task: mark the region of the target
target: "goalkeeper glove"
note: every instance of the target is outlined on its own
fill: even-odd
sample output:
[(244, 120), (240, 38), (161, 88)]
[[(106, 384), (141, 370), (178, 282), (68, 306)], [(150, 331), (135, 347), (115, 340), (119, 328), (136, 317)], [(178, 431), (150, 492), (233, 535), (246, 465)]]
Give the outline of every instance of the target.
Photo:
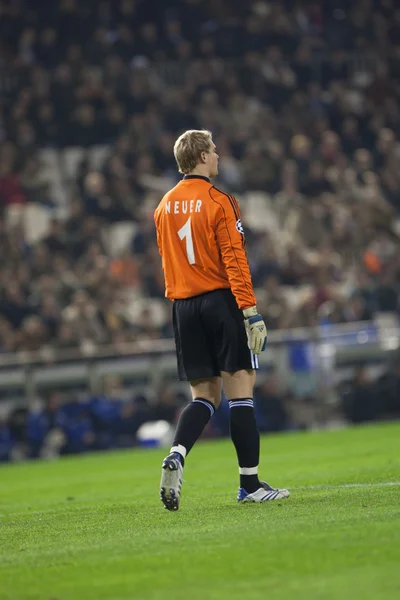
[(260, 314), (258, 314), (256, 306), (243, 310), (245, 328), (248, 340), (248, 348), (255, 354), (259, 354), (265, 350), (267, 342), (267, 330), (264, 322)]

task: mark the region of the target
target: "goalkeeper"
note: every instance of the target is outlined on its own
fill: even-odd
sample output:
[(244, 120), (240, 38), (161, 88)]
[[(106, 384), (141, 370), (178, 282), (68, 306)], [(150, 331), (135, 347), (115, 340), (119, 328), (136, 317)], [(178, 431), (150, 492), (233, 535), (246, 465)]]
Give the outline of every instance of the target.
[(184, 463), (190, 451), (221, 402), (222, 385), (230, 406), (230, 429), (238, 460), (240, 481), (238, 502), (264, 502), (289, 497), (288, 490), (274, 488), (259, 479), (258, 471), (260, 448), (260, 440), (253, 407), (253, 391), (259, 354), (265, 349), (267, 341), (267, 329), (257, 309), (245, 247), (245, 241), (238, 202), (235, 198), (213, 186), (210, 180), (218, 174), (218, 154), (209, 131), (188, 130), (175, 141), (174, 152), (179, 171), (184, 175), (180, 182), (164, 196), (154, 214), (158, 245), (162, 261), (167, 297), (173, 301), (173, 319), (179, 378), (189, 382), (193, 400), (181, 413), (170, 454), (163, 460), (160, 495), (165, 508), (176, 511), (179, 507)]

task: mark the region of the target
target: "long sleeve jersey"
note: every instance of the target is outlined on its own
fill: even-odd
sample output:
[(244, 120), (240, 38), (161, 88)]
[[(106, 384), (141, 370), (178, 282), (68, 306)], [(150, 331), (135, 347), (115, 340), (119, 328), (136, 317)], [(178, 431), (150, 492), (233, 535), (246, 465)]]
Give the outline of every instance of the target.
[(245, 241), (238, 202), (234, 197), (223, 192), (211, 184), (208, 178), (194, 175), (184, 177), (175, 187), (166, 194), (158, 206), (154, 214), (157, 236), (157, 241), (162, 260), (166, 289), (166, 297), (172, 300), (188, 298), (218, 289), (230, 288), (235, 297), (239, 308), (243, 310), (256, 304), (245, 245)]

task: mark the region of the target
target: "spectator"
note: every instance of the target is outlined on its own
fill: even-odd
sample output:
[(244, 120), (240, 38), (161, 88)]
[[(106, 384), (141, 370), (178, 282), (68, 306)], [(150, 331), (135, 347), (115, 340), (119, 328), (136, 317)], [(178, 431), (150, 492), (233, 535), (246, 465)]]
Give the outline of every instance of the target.
[(60, 428), (59, 415), (61, 404), (61, 399), (59, 394), (55, 393), (50, 395), (44, 408), (40, 407), (36, 407), (29, 411), (26, 426), (26, 440), (29, 446), (29, 458), (47, 457), (48, 458), (54, 457), (59, 455), (65, 443), (65, 438)]
[(104, 328), (97, 306), (90, 297), (83, 289), (75, 292), (71, 304), (65, 308), (63, 315), (63, 319), (71, 325), (75, 339), (80, 339), (87, 342), (100, 343), (105, 340), (107, 334)]
[(122, 284), (123, 286), (130, 287), (136, 287), (139, 282), (139, 270), (138, 265), (135, 259), (129, 251), (130, 250), (126, 250), (121, 253), (120, 257), (111, 260), (110, 265), (110, 269), (111, 277)]
[(342, 396), (342, 404), (344, 413), (347, 419), (353, 423), (360, 423), (373, 420), (377, 418), (379, 414), (379, 401), (376, 388), (372, 384), (371, 380), (365, 367), (361, 366), (356, 371), (354, 379), (350, 384), (348, 388)]
[(13, 437), (6, 421), (0, 416), (0, 462), (5, 462), (11, 459), (12, 451), (14, 443)]
[(283, 431), (289, 427), (289, 418), (284, 403), (282, 395), (279, 393), (277, 381), (275, 377), (270, 377), (263, 382), (257, 389), (255, 395), (255, 401), (257, 416), (257, 420), (260, 431), (267, 432), (272, 432)]
[(21, 287), (18, 282), (10, 281), (3, 293), (3, 298), (1, 304), (1, 313), (13, 328), (19, 328), (23, 323), (26, 317), (30, 316), (33, 312), (33, 311), (24, 298)]
[(176, 421), (179, 412), (182, 407), (182, 402), (178, 399), (177, 395), (172, 387), (168, 385), (165, 385), (158, 390), (156, 404), (152, 407), (151, 416), (151, 420), (165, 420), (172, 424)]
[(375, 291), (374, 298), (376, 309), (380, 312), (397, 312), (399, 309), (399, 291), (392, 275), (388, 271), (383, 273), (379, 278), (377, 287)]
[[(400, 207), (400, 172), (398, 167), (400, 120), (395, 28), (397, 10), (393, 2), (386, 3), (384, 13), (376, 3), (342, 4), (343, 19), (332, 19), (318, 6), (278, 1), (237, 3), (228, 10), (224, 3), (174, 1), (174, 13), (162, 11), (154, 17), (143, 2), (103, 0), (101, 4), (70, 1), (46, 10), (43, 3), (20, 0), (8, 14), (9, 27), (3, 28), (2, 47), (9, 73), (0, 108), (0, 242), (3, 261), (0, 277), (0, 344), (2, 352), (47, 347), (70, 349), (170, 334), (167, 322), (153, 323), (153, 310), (144, 313), (142, 326), (137, 328), (131, 306), (164, 302), (163, 278), (155, 245), (152, 212), (161, 195), (178, 177), (171, 150), (175, 137), (187, 128), (211, 127), (220, 153), (220, 183), (240, 198), (254, 280), (265, 308), (270, 329), (373, 318), (377, 312), (399, 312), (396, 258), (400, 242), (396, 228)], [(116, 256), (111, 243), (117, 222), (137, 225), (127, 252)], [(32, 220), (15, 225), (16, 214), (32, 214), (25, 206), (35, 204), (51, 219), (47, 231)], [(365, 272), (369, 283), (357, 290), (353, 273)], [(380, 22), (378, 42), (375, 29), (365, 24)]]
[(379, 378), (377, 386), (378, 390), (378, 393), (382, 403), (381, 409), (383, 418), (399, 418), (400, 414), (400, 360), (398, 359), (392, 368), (387, 371), (384, 375)]
[(89, 399), (89, 408), (93, 423), (95, 438), (95, 449), (105, 449), (118, 446), (119, 436), (123, 429), (123, 421), (127, 416), (126, 411), (123, 410), (124, 404), (123, 393), (121, 389), (121, 382), (116, 378), (110, 376), (104, 378), (104, 385), (103, 394), (98, 396), (94, 396)]
[(62, 405), (59, 412), (59, 421), (60, 427), (65, 437), (65, 444), (62, 450), (62, 454), (81, 453), (94, 448), (95, 439), (95, 435), (90, 413), (88, 402), (80, 402), (76, 399), (67, 402)]

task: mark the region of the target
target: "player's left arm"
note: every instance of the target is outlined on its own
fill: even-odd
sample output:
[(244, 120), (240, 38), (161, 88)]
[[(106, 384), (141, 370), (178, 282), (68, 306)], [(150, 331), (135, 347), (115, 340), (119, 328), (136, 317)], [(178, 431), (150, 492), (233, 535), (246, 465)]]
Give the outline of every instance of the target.
[(243, 313), (249, 348), (255, 354), (259, 354), (266, 348), (267, 338), (267, 330), (262, 317), (258, 312), (256, 305), (256, 298), (254, 293), (249, 265), (246, 252), (244, 234), (239, 205), (235, 198), (221, 192), (213, 200), (218, 206), (216, 213), (215, 230), (217, 241), (232, 290), (238, 305)]
[(256, 303), (248, 260), (246, 252), (245, 241), (239, 205), (235, 198), (212, 187), (210, 191), (210, 195), (214, 202), (215, 211), (214, 224), (214, 228), (217, 242), (230, 284), (233, 293), (241, 310), (254, 306)]

